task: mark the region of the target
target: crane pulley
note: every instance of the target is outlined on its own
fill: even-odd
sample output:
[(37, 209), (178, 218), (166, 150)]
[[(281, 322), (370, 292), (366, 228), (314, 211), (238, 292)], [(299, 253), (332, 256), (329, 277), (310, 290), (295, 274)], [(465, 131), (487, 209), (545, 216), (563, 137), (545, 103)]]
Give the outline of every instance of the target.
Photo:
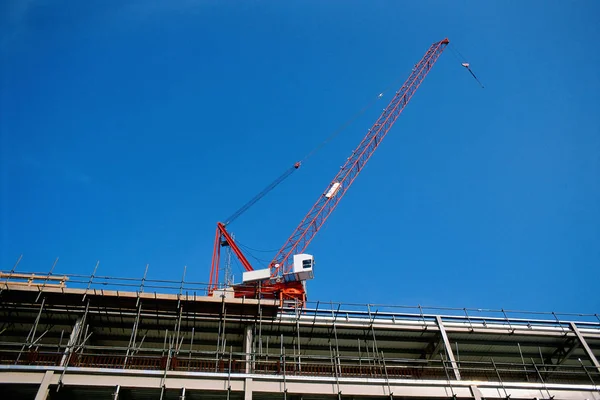
[(314, 259), (304, 252), (312, 240), (343, 197), (398, 118), (448, 44), (449, 39), (444, 39), (431, 45), (423, 57), (414, 67), (409, 77), (395, 94), (375, 123), (368, 131), (366, 135), (319, 197), (313, 206), (274, 257), (267, 269), (255, 270), (226, 229), (226, 225), (243, 212), (300, 166), (299, 162), (244, 206), (224, 223), (218, 222), (214, 245), (209, 287), (209, 295), (218, 289), (219, 277), (220, 254), (222, 246), (229, 246), (239, 260), (246, 271), (242, 284), (234, 285), (232, 289), (235, 297), (257, 297), (274, 298), (282, 300), (293, 300), (304, 303), (306, 299), (305, 281), (312, 278)]

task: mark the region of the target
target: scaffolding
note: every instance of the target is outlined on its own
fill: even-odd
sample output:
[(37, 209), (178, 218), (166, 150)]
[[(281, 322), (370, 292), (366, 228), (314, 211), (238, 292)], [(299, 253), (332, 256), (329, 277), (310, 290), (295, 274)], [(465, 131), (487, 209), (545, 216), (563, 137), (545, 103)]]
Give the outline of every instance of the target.
[[(283, 394), (287, 394), (299, 379), (329, 379), (337, 396), (345, 395), (348, 379), (379, 383), (382, 396), (393, 397), (402, 382), (441, 382), (453, 397), (464, 382), (493, 382), (507, 397), (515, 384), (529, 384), (544, 388), (548, 398), (556, 385), (582, 385), (597, 390), (600, 379), (600, 320), (597, 314), (535, 313), (514, 310), (466, 309), (308, 302), (302, 307), (284, 307), (272, 300), (204, 296), (208, 285), (196, 282), (176, 281), (149, 279), (147, 266), (142, 279), (97, 276), (97, 265), (92, 275), (0, 272), (0, 371), (43, 368), (56, 374), (55, 392), (60, 392), (70, 376), (92, 371), (99, 373), (138, 373), (159, 377), (160, 398), (164, 397), (173, 374), (197, 374), (222, 377), (224, 394), (230, 395), (238, 379), (276, 379)], [(116, 394), (127, 389), (118, 387)]]

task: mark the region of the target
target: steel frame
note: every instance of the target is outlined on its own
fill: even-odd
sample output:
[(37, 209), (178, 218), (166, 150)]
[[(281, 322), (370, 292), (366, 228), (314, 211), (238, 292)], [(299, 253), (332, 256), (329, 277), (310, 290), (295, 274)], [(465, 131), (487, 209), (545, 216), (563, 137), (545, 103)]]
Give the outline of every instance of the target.
[[(221, 376), (227, 395), (263, 382), (279, 380), (288, 394), (296, 394), (302, 379), (330, 379), (335, 391), (331, 395), (353, 395), (348, 379), (363, 383), (376, 381), (385, 397), (402, 396), (403, 385), (407, 380), (444, 383), (447, 393), (463, 397), (465, 386), (472, 396), (472, 389), (467, 383), (478, 380), (477, 389), (486, 394), (484, 385), (494, 385), (505, 396), (515, 392), (515, 386), (528, 383), (542, 388), (544, 398), (558, 395), (557, 383), (570, 387), (567, 381), (595, 388), (600, 379), (600, 371), (597, 365), (600, 323), (594, 314), (566, 318), (558, 313), (529, 313), (505, 310), (437, 309), (443, 313), (430, 313), (431, 308), (419, 306), (414, 308), (332, 303), (323, 308), (320, 302), (280, 309), (274, 301), (189, 296), (186, 292), (185, 271), (181, 280), (170, 283), (158, 282), (157, 286), (169, 286), (174, 294), (168, 296), (151, 291), (155, 282), (147, 277), (147, 269), (141, 281), (125, 281), (135, 292), (97, 290), (94, 285), (105, 286), (102, 277), (79, 278), (83, 289), (61, 288), (44, 285), (42, 279), (37, 287), (4, 283), (0, 299), (5, 323), (0, 338), (0, 378), (7, 371), (49, 370), (54, 372), (50, 389), (62, 389), (96, 367), (103, 374), (148, 374), (156, 372), (164, 395), (172, 386), (173, 378), (187, 372), (203, 378)], [(479, 352), (473, 349), (482, 344), (500, 345), (501, 353)], [(195, 302), (212, 306), (214, 311), (209, 313), (193, 306)], [(445, 360), (435, 356), (435, 348), (443, 348), (448, 356)], [(113, 380), (111, 388), (117, 387), (126, 388), (121, 381)], [(491, 356), (490, 361), (475, 361), (480, 357)], [(77, 321), (64, 317), (78, 315)], [(65, 333), (69, 343), (62, 343)], [(65, 321), (73, 325), (64, 329)], [(41, 326), (45, 332), (39, 336)]]
[[(270, 279), (259, 283), (261, 287), (257, 289), (258, 283), (234, 285), (235, 295), (239, 297), (258, 295), (279, 298), (282, 302), (286, 299), (298, 300), (303, 304), (306, 299), (304, 286), (296, 282), (289, 274), (292, 268), (291, 256), (304, 252), (314, 237), (341, 200), (403, 111), (449, 42), (447, 38), (431, 45), (423, 57), (414, 67), (410, 75), (357, 147), (351, 154), (334, 178), (275, 256), (270, 264), (271, 271)], [(212, 294), (219, 284), (220, 249), (223, 243), (229, 245), (246, 271), (253, 271), (252, 266), (226, 230), (224, 224), (218, 222), (213, 251), (208, 294)], [(325, 194), (333, 188), (336, 188), (332, 195)]]

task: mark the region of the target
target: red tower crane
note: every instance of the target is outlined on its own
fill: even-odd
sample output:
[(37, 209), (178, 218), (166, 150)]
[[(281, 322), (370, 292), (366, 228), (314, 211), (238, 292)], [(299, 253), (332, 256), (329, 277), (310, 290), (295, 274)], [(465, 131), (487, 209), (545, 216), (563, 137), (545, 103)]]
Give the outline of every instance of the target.
[[(217, 226), (210, 277), (209, 294), (213, 294), (218, 288), (221, 247), (228, 245), (245, 269), (243, 283), (232, 286), (235, 297), (259, 297), (298, 301), (303, 304), (306, 299), (305, 281), (313, 277), (312, 268), (315, 262), (311, 255), (303, 254), (309, 244), (343, 197), (391, 128), (450, 41), (445, 39), (431, 45), (423, 57), (414, 67), (409, 77), (395, 95), (372, 127), (341, 168), (337, 174), (275, 256), (267, 269), (255, 270), (226, 229), (226, 224), (219, 222)], [(298, 162), (293, 167), (263, 192), (271, 189), (300, 166)], [(233, 216), (236, 217), (259, 199), (258, 195)]]

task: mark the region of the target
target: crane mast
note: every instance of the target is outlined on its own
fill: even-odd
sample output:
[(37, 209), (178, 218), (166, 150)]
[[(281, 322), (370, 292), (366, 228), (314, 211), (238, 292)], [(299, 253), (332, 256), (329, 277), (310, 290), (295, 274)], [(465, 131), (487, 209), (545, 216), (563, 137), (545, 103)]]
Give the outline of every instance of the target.
[[(252, 297), (259, 294), (266, 297), (290, 298), (305, 301), (305, 292), (303, 284), (292, 277), (293, 255), (302, 254), (343, 197), (391, 128), (440, 56), (450, 41), (447, 38), (431, 45), (423, 57), (414, 67), (409, 77), (395, 94), (388, 105), (357, 147), (351, 154), (316, 202), (271, 261), (268, 275), (257, 281), (234, 286), (235, 297)], [(220, 248), (223, 244), (230, 246), (246, 270), (253, 272), (253, 268), (226, 230), (224, 224), (218, 223), (214, 249), (209, 292), (217, 289)]]

